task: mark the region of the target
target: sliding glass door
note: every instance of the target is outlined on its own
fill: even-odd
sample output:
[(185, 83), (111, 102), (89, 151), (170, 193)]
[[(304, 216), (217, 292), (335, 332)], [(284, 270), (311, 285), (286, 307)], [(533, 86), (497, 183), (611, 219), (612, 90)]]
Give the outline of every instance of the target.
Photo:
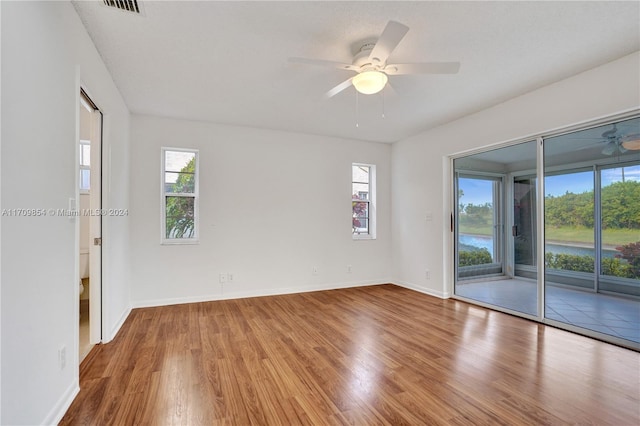
[(455, 268), (454, 295), (459, 298), (538, 320), (638, 349), (640, 345), (640, 117), (634, 117), (526, 142), (454, 159), (455, 178)]

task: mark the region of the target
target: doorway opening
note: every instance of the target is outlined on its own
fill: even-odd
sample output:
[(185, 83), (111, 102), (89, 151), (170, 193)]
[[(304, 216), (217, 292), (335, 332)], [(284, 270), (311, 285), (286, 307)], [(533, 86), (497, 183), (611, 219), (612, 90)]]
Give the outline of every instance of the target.
[(79, 322), (79, 332), (78, 341), (79, 361), (82, 362), (95, 344), (101, 342), (101, 271), (102, 267), (101, 263), (101, 222), (102, 214), (101, 189), (102, 114), (95, 104), (81, 88), (80, 95), (79, 115), (78, 168), (78, 209), (79, 229), (77, 233), (77, 239), (79, 258), (79, 298), (78, 302)]

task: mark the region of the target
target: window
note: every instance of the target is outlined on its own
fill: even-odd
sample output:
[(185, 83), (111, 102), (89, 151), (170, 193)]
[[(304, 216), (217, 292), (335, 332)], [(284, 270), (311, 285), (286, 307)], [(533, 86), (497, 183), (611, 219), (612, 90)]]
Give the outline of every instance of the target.
[(79, 187), (81, 193), (88, 193), (90, 189), (90, 152), (91, 146), (89, 140), (80, 140), (79, 149), (79, 165), (80, 177), (79, 181), (80, 189)]
[(162, 148), (162, 224), (161, 235), (163, 244), (182, 244), (197, 243), (198, 239), (198, 150), (192, 150), (169, 148)]
[(354, 239), (375, 239), (375, 165), (361, 164), (354, 163), (352, 166), (352, 234)]

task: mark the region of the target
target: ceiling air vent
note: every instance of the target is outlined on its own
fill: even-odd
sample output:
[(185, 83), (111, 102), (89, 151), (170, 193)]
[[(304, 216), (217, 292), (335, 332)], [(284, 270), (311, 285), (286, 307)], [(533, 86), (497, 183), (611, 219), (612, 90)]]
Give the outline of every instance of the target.
[(106, 6), (138, 14), (141, 14), (141, 10), (137, 0), (102, 0)]

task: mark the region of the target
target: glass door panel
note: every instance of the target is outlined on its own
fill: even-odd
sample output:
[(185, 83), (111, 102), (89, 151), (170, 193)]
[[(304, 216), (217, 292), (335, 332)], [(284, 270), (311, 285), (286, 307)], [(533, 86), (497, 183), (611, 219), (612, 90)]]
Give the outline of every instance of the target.
[[(456, 278), (454, 292), (458, 296), (510, 311), (515, 311), (533, 316), (537, 315), (537, 284), (534, 276), (515, 276), (513, 263), (521, 263), (535, 273), (536, 228), (535, 215), (536, 179), (529, 174), (536, 169), (536, 140), (490, 151), (455, 159), (457, 200), (456, 213)], [(515, 178), (510, 176), (528, 176)]]
[(545, 317), (590, 332), (600, 333), (617, 342), (630, 341), (637, 346), (640, 342), (640, 284), (640, 161), (640, 118), (635, 118), (544, 139), (545, 188), (544, 206), (545, 216)]

